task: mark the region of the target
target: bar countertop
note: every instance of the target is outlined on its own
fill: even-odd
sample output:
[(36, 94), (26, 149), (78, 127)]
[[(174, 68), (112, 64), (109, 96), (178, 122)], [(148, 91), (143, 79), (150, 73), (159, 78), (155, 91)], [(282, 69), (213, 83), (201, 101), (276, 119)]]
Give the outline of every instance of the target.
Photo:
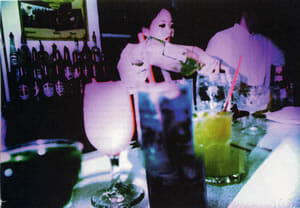
[[(260, 119), (259, 126), (263, 125), (264, 132), (260, 134), (260, 138), (252, 137), (246, 141), (238, 142), (233, 139), (233, 142), (245, 149), (248, 153), (248, 160), (247, 162), (248, 172), (241, 183), (221, 186), (207, 184), (207, 193), (208, 207), (220, 208), (225, 207), (300, 207), (300, 125), (297, 124), (273, 121), (268, 119)], [(101, 181), (107, 181), (110, 169), (109, 158), (97, 151), (83, 154), (82, 168), (80, 180), (74, 188), (72, 199), (66, 208), (72, 207), (92, 207), (90, 203), (90, 197), (95, 190), (101, 185)], [(133, 183), (143, 187), (146, 193), (146, 197), (138, 207), (149, 207), (148, 200), (147, 185), (144, 167), (142, 163), (142, 154), (139, 148), (130, 149), (121, 153), (120, 160), (121, 173), (126, 173), (123, 175), (129, 175)]]

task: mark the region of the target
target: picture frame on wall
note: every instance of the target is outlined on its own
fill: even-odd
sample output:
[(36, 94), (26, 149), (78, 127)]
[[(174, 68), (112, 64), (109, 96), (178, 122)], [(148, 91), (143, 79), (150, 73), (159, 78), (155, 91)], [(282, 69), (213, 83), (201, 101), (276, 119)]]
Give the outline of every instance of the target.
[(18, 0), (19, 11), (20, 15), (21, 30), (25, 33), (27, 39), (36, 40), (73, 40), (76, 38), (79, 40), (87, 40), (89, 36), (88, 35), (86, 0), (35, 0), (31, 1), (25, 0)]

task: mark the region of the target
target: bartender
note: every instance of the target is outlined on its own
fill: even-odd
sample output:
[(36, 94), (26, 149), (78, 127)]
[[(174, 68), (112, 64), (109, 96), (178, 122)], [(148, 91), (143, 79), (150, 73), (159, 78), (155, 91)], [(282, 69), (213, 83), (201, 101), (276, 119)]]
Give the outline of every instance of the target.
[[(202, 73), (209, 73), (215, 71), (219, 66), (218, 60), (208, 56), (200, 47), (175, 44), (170, 42), (174, 34), (173, 21), (170, 9), (162, 8), (156, 10), (154, 9), (150, 11), (154, 15), (145, 14), (151, 21), (143, 27), (141, 32), (138, 35), (139, 39), (139, 43), (128, 43), (122, 52), (117, 66), (121, 80), (125, 82), (129, 89), (134, 88), (140, 84), (150, 81), (151, 82), (157, 82), (157, 78), (153, 75), (152, 66), (160, 67), (164, 82), (172, 80), (169, 72), (182, 73), (182, 66), (189, 61), (196, 66), (200, 69)], [(196, 60), (194, 62), (190, 60)]]

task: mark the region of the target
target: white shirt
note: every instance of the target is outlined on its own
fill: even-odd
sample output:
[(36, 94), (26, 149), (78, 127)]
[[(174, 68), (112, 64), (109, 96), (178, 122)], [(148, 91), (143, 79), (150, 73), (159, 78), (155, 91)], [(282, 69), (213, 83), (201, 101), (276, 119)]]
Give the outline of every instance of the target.
[(233, 72), (237, 66), (241, 55), (242, 59), (241, 65), (239, 70), (239, 74), (247, 78), (247, 84), (256, 86), (264, 84), (269, 87), (270, 83), (271, 65), (278, 66), (284, 65), (285, 61), (284, 56), (281, 50), (270, 40), (264, 36), (260, 34), (250, 34), (246, 29), (242, 27), (238, 24), (234, 24), (234, 26), (230, 28), (226, 29), (215, 34), (210, 40), (206, 49), (206, 51), (208, 54), (221, 60), (222, 64), (229, 67)]

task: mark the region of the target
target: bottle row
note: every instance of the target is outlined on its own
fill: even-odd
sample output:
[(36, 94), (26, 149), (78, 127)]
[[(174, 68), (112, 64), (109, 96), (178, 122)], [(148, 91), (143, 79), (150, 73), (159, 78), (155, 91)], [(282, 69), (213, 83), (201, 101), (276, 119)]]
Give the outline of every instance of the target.
[(79, 48), (78, 40), (74, 39), (75, 47), (71, 55), (68, 47), (64, 46), (62, 55), (54, 42), (52, 48), (52, 52), (49, 54), (44, 48), (42, 41), (40, 41), (39, 51), (34, 47), (30, 50), (27, 44), (26, 37), (22, 33), (21, 40), (21, 47), (16, 50), (14, 37), (13, 33), (10, 33), (10, 69), (8, 73), (8, 77), (11, 101), (25, 101), (31, 99), (38, 101), (42, 99), (48, 99), (56, 96), (61, 97), (69, 94), (69, 96), (82, 94), (84, 89), (85, 84), (95, 80), (99, 82), (109, 80), (110, 76), (105, 67), (103, 54), (99, 47), (97, 47), (96, 35), (93, 31), (92, 41), (93, 39), (93, 46), (90, 48), (85, 40), (81, 51)]

